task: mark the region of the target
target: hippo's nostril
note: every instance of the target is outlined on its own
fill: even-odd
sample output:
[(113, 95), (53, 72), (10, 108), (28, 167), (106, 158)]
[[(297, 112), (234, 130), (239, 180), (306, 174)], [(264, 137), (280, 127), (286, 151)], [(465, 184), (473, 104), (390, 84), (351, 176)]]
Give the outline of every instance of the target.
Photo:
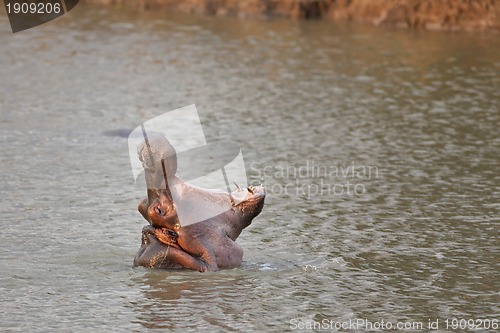
[(164, 215), (164, 211), (159, 207), (155, 207), (155, 211), (158, 215), (162, 216)]

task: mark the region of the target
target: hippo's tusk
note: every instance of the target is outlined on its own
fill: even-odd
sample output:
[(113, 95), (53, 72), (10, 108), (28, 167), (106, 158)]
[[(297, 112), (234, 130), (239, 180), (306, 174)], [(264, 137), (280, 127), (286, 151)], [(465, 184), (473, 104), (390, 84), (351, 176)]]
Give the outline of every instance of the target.
[(240, 186), (235, 182), (233, 180), (233, 182), (238, 190), (241, 191), (242, 190)]

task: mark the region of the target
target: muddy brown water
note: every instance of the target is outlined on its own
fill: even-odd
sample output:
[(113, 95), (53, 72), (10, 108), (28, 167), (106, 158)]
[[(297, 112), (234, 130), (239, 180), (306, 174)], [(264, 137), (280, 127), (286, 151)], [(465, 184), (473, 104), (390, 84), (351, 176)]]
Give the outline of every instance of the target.
[[(221, 331), (291, 331), (312, 327), (333, 328), (360, 320), (354, 331), (362, 331), (378, 323), (424, 325), (420, 331), (429, 331), (428, 323), (438, 321), (437, 331), (448, 331), (462, 319), (475, 319), (474, 325), (499, 320), (499, 230), (500, 196), (499, 161), (500, 42), (499, 35), (392, 30), (328, 22), (260, 21), (185, 16), (79, 6), (68, 15), (37, 28), (12, 35), (5, 15), (0, 16), (0, 124), (1, 134), (0, 331), (64, 332)], [(131, 267), (144, 223), (135, 207), (145, 192), (142, 184), (134, 184), (129, 162), (127, 140), (119, 135), (103, 135), (104, 131), (132, 128), (157, 115), (193, 103), (197, 105), (208, 140), (232, 141), (243, 149), (250, 183), (264, 182), (269, 192), (263, 212), (237, 241), (246, 251), (242, 268), (204, 274), (188, 271), (158, 271)]]

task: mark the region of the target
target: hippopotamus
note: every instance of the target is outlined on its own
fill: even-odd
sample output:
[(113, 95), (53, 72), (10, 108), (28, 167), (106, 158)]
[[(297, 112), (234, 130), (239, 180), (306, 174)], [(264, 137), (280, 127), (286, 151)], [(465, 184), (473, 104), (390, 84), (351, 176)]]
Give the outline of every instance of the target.
[[(266, 193), (263, 186), (249, 186), (245, 188), (238, 187), (231, 193), (215, 190), (209, 190), (190, 185), (176, 176), (177, 162), (175, 149), (163, 135), (154, 135), (146, 139), (138, 148), (138, 154), (145, 170), (148, 197), (139, 202), (138, 210), (150, 225), (143, 228), (141, 247), (134, 258), (134, 265), (156, 268), (187, 268), (202, 272), (209, 271), (216, 271), (222, 268), (233, 268), (241, 265), (244, 251), (235, 241), (240, 234), (262, 210)], [(200, 211), (209, 213), (209, 218), (199, 221)]]

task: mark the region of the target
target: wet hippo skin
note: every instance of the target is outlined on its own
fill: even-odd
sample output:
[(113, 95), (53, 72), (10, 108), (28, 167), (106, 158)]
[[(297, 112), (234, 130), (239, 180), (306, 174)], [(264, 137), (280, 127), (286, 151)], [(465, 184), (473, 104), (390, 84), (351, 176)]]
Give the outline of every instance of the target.
[[(180, 178), (175, 176), (177, 166), (175, 151), (164, 137), (149, 138), (149, 147), (139, 147), (139, 156), (145, 168), (149, 196), (140, 202), (138, 210), (150, 225), (143, 228), (141, 247), (134, 258), (134, 265), (156, 268), (187, 268), (200, 271), (216, 271), (222, 268), (233, 268), (241, 265), (244, 251), (235, 241), (243, 229), (250, 225), (252, 221), (261, 211), (264, 205), (265, 191), (262, 186), (250, 186), (246, 188), (239, 188), (231, 193), (203, 189), (187, 184)], [(198, 209), (219, 211), (223, 213), (198, 222), (196, 213)], [(185, 208), (181, 222), (177, 210), (181, 206)]]

